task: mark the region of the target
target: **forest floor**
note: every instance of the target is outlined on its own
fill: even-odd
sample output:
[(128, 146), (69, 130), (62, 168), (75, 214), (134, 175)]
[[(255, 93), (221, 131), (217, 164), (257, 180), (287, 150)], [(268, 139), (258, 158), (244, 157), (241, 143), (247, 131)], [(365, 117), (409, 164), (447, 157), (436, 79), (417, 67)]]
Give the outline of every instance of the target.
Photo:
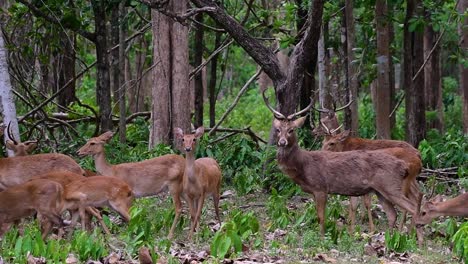
[[(209, 198), (205, 204), (200, 229), (191, 242), (187, 240), (189, 222), (187, 216), (188, 211), (185, 204), (182, 218), (176, 231), (175, 238), (170, 241), (166, 238), (173, 216), (171, 200), (167, 196), (139, 199), (134, 203), (134, 207), (143, 208), (146, 215), (137, 217), (136, 222), (128, 224), (122, 223), (120, 219), (112, 214), (110, 226), (113, 236), (103, 238), (108, 249), (106, 257), (86, 263), (139, 263), (138, 250), (144, 245), (152, 247), (151, 252), (157, 254), (157, 263), (311, 263), (443, 263), (462, 263), (451, 251), (450, 244), (444, 236), (444, 224), (433, 224), (425, 228), (425, 245), (418, 249), (413, 235), (408, 237), (401, 253), (388, 250), (385, 243), (386, 219), (380, 207), (374, 204), (373, 211), (377, 233), (371, 235), (367, 231), (367, 220), (359, 217), (355, 232), (350, 236), (346, 222), (348, 199), (331, 195), (327, 210), (327, 231), (325, 237), (320, 237), (316, 221), (313, 199), (306, 194), (289, 198), (258, 193), (241, 196), (236, 195), (234, 191), (225, 191), (220, 204), (223, 224), (232, 223), (240, 229), (243, 221), (258, 222), (258, 229), (248, 234), (242, 241), (242, 252), (232, 254), (227, 258), (216, 258), (210, 255), (210, 247), (214, 240), (214, 234), (220, 227), (215, 220), (212, 200)], [(142, 234), (135, 234), (128, 231), (146, 227), (150, 221), (152, 227), (164, 223), (154, 234), (148, 234), (152, 243), (140, 243), (138, 239)], [(66, 263), (81, 263), (77, 256), (68, 258)], [(31, 257), (29, 263), (45, 263)], [(243, 216), (235, 218), (235, 214)]]

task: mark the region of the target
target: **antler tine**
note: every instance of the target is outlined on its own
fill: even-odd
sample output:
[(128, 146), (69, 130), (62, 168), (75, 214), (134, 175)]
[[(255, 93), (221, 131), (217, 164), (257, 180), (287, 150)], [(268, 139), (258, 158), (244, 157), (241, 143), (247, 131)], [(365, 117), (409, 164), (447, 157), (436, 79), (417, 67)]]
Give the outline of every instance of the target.
[(292, 114), (287, 117), (288, 120), (290, 120), (297, 116), (302, 114), (310, 110), (310, 109), (313, 105), (313, 102), (314, 104), (312, 97), (311, 100), (308, 106), (300, 111), (296, 113)]
[(286, 117), (282, 114), (274, 109), (270, 104), (268, 99), (265, 94), (266, 89), (262, 91), (262, 96), (267, 107), (270, 111), (274, 114), (275, 118), (280, 119), (286, 119)]
[(329, 109), (317, 108), (316, 108), (313, 106), (311, 106), (311, 108), (318, 112), (327, 114), (331, 111)]
[(14, 136), (12, 136), (11, 127), (10, 128), (11, 122), (11, 120), (8, 124), (7, 131), (7, 135), (10, 140), (12, 140), (15, 145), (19, 144), (18, 143), (14, 138)]
[(341, 124), (338, 128), (334, 129), (331, 131), (329, 132), (332, 134), (333, 134), (342, 128), (343, 124)]
[(348, 107), (352, 104), (354, 100), (352, 98), (348, 103), (347, 105), (346, 103), (346, 105), (339, 108), (334, 111), (336, 112), (340, 111)]
[(328, 135), (332, 135), (332, 134), (327, 126), (321, 121), (320, 122), (321, 124), (326, 131), (327, 136)]

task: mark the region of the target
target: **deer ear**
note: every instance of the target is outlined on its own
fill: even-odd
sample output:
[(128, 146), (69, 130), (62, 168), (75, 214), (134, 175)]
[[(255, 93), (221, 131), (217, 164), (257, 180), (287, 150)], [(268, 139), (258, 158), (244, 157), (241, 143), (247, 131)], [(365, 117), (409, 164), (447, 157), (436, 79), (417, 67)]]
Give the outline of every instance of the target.
[(183, 138), (184, 134), (181, 128), (177, 127), (175, 128), (174, 129), (174, 133), (175, 137), (179, 139), (182, 138)]
[(297, 128), (298, 128), (302, 127), (305, 121), (307, 116), (303, 116), (305, 117), (301, 117), (293, 121), (293, 125)]
[(107, 142), (113, 137), (114, 133), (115, 132), (109, 131), (108, 131), (104, 133), (99, 136), (99, 140), (100, 139), (105, 142)]
[(347, 130), (343, 131), (343, 132), (339, 134), (339, 140), (342, 141), (346, 140), (349, 136), (350, 134), (350, 130)]
[(38, 145), (38, 143), (34, 141), (28, 141), (23, 143), (26, 145), (26, 152), (30, 153), (31, 152), (36, 149), (36, 148)]
[(195, 133), (195, 137), (199, 138), (200, 137), (203, 135), (204, 131), (204, 127), (202, 126), (198, 128), (197, 128)]
[(430, 198), (430, 202), (434, 203), (432, 204), (436, 203), (439, 203), (444, 201), (443, 197), (441, 195), (437, 195), (431, 199)]
[(6, 147), (11, 150), (14, 150), (16, 145), (12, 140), (7, 140), (6, 143)]

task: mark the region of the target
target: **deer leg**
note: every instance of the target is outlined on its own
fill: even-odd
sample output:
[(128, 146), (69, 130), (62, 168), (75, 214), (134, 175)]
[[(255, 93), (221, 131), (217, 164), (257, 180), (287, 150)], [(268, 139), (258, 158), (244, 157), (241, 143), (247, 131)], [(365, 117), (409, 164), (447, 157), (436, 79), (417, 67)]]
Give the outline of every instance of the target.
[(317, 214), (319, 222), (321, 236), (323, 237), (325, 233), (325, 211), (327, 199), (327, 193), (323, 192), (314, 192), (313, 194), (315, 199), (316, 205)]
[(202, 193), (199, 199), (197, 207), (196, 220), (196, 225), (195, 227), (197, 231), (199, 229), (201, 216), (203, 206), (205, 198), (205, 193)]
[(104, 222), (102, 217), (99, 211), (95, 208), (91, 207), (87, 207), (86, 210), (89, 214), (94, 215), (98, 220), (101, 225), (101, 226), (104, 230), (104, 232), (108, 235), (110, 235), (111, 234), (107, 226)]
[(81, 221), (82, 229), (85, 230), (86, 230), (86, 222), (85, 207), (80, 205), (78, 211), (79, 209), (79, 214)]
[(218, 222), (221, 226), (221, 223), (219, 211), (219, 206), (220, 196), (219, 191), (217, 191), (212, 195), (214, 206), (216, 217), (218, 221)]
[(191, 240), (192, 236), (192, 231), (194, 227), (195, 212), (196, 208), (195, 209), (196, 198), (192, 197), (190, 197), (187, 199), (188, 205), (189, 203), (190, 219), (190, 225), (189, 236), (189, 240)]
[(168, 238), (168, 239), (172, 239), (176, 226), (179, 220), (182, 209), (182, 206), (180, 197), (179, 193), (174, 193), (173, 196), (173, 201), (175, 209), (175, 216), (169, 233)]
[(349, 214), (350, 224), (349, 231), (350, 233), (354, 232), (355, 222), (355, 215), (358, 205), (358, 197), (352, 196), (350, 198), (349, 210)]
[(392, 203), (385, 198), (384, 196), (377, 192), (376, 194), (382, 207), (384, 211), (387, 216), (388, 225), (390, 229), (394, 228), (397, 216), (396, 210), (395, 209)]
[(371, 194), (367, 194), (363, 196), (362, 195), (363, 201), (363, 203), (366, 209), (368, 216), (369, 227), (369, 231), (370, 233), (374, 233), (375, 229), (374, 222), (373, 224), (372, 209), (371, 211), (372, 203), (372, 198)]

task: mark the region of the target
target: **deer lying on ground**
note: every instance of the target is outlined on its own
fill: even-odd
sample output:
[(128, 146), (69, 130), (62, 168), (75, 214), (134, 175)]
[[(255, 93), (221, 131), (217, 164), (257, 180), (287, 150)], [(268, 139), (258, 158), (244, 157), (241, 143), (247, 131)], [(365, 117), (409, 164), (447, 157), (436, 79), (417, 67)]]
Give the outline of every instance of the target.
[(31, 141), (33, 140), (29, 140), (24, 142), (20, 142), (16, 140), (15, 139), (11, 132), (10, 127), (10, 122), (8, 125), (7, 131), (7, 135), (9, 139), (9, 140), (6, 141), (6, 147), (11, 150), (13, 151), (15, 157), (18, 156), (24, 156), (28, 155), (33, 152), (35, 148), (36, 149), (38, 142), (37, 140)]
[(0, 158), (0, 191), (25, 182), (37, 175), (58, 170), (63, 170), (73, 172), (79, 174), (84, 175), (84, 170), (70, 157), (62, 154), (54, 153), (48, 153), (46, 154), (40, 154), (24, 156), (4, 158)]
[[(417, 201), (421, 195), (415, 178), (420, 174), (422, 167), (420, 152), (407, 142), (395, 140), (375, 140), (353, 137), (350, 136), (350, 131), (348, 130), (335, 135), (324, 124), (323, 126), (327, 133), (322, 144), (322, 150), (335, 151), (368, 150), (381, 150), (402, 160), (408, 165), (408, 175), (403, 182), (403, 192), (405, 196), (413, 200)], [(373, 232), (374, 228), (372, 218), (371, 207), (371, 197), (367, 195), (363, 197), (365, 206), (368, 213), (370, 231)], [(351, 230), (354, 229), (355, 218), (354, 214), (357, 207), (357, 198), (352, 196), (350, 206)], [(394, 227), (396, 220), (396, 212), (390, 208), (385, 206), (386, 211), (388, 218), (389, 226)], [(400, 228), (401, 231), (406, 218), (406, 212), (404, 212)]]
[(328, 194), (339, 194), (349, 196), (360, 196), (374, 191), (381, 201), (397, 205), (413, 215), (417, 213), (418, 204), (403, 195), (402, 184), (404, 179), (407, 175), (407, 167), (404, 162), (382, 151), (374, 151), (370, 152), (362, 151), (335, 152), (323, 151), (306, 151), (299, 147), (295, 130), (303, 125), (305, 117), (295, 119), (295, 117), (306, 112), (311, 107), (312, 103), (305, 109), (287, 117), (271, 107), (263, 91), (263, 95), (267, 106), (275, 116), (273, 124), (277, 135), (277, 159), (281, 170), (286, 174), (306, 192), (313, 194), (315, 201), (322, 237), (325, 232), (325, 208)]
[[(78, 174), (66, 171), (55, 171), (52, 172), (33, 177), (31, 180), (41, 179), (45, 179), (54, 181), (59, 183), (66, 190), (68, 185), (74, 182), (81, 181), (86, 179), (86, 177)], [(91, 215), (94, 215), (98, 220), (104, 230), (107, 234), (111, 234), (109, 230), (104, 222), (100, 213), (96, 208), (92, 207), (86, 207), (86, 212)], [(72, 219), (80, 215), (78, 209), (73, 210), (69, 209)], [(85, 220), (81, 219), (86, 222), (85, 226), (82, 226), (83, 230), (86, 226), (90, 226), (90, 219), (86, 214)], [(62, 208), (61, 211), (64, 211), (68, 208)], [(46, 224), (51, 224), (50, 222)], [(78, 207), (79, 203), (76, 207)]]
[[(0, 192), (0, 226), (2, 230), (6, 231), (4, 225), (7, 224), (6, 230), (8, 228), (10, 223), (32, 215), (36, 212), (40, 214), (51, 222), (62, 227), (63, 222), (60, 216), (63, 200), (63, 187), (58, 183), (53, 181), (42, 179), (36, 179), (10, 188), (4, 191)], [(51, 229), (42, 227), (42, 238), (44, 239)]]
[(123, 180), (130, 186), (136, 198), (154, 195), (159, 193), (168, 187), (173, 199), (175, 210), (175, 217), (168, 236), (171, 239), (180, 215), (182, 207), (180, 197), (182, 186), (182, 182), (185, 166), (185, 160), (182, 156), (170, 154), (139, 162), (125, 163), (114, 165), (109, 164), (106, 159), (104, 151), (104, 145), (113, 137), (113, 132), (109, 131), (97, 137), (91, 138), (83, 147), (78, 150), (78, 154), (82, 156), (91, 155), (94, 159), (97, 172), (102, 175), (114, 176)]
[(174, 132), (175, 136), (183, 141), (183, 149), (186, 155), (185, 160), (185, 171), (183, 179), (183, 194), (189, 206), (191, 219), (191, 225), (189, 235), (190, 240), (195, 230), (199, 227), (199, 223), (204, 202), (206, 196), (211, 194), (213, 199), (214, 206), (216, 217), (219, 223), (221, 223), (220, 218), (219, 211), (220, 189), (222, 173), (218, 164), (213, 158), (200, 158), (195, 160), (195, 155), (196, 141), (204, 134), (204, 127), (199, 127), (194, 134), (184, 134), (181, 128), (176, 128)]
[(464, 193), (453, 198), (443, 201), (441, 196), (437, 196), (422, 205), (419, 217), (415, 221), (417, 225), (429, 224), (433, 219), (442, 216), (457, 216), (468, 217), (468, 193)]

